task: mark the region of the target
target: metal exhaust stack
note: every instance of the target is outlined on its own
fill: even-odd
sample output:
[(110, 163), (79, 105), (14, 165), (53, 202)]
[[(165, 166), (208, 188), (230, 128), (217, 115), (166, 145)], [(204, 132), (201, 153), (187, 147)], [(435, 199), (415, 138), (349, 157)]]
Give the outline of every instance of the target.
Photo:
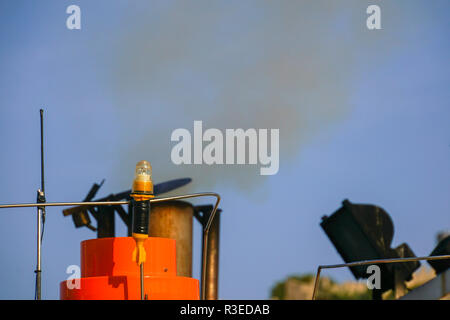
[(158, 203), (153, 205), (150, 213), (149, 236), (154, 237), (176, 239), (177, 259), (177, 276), (192, 277), (192, 262), (193, 222), (193, 207), (190, 203), (183, 201), (168, 201), (166, 202)]
[[(158, 237), (176, 239), (177, 259), (177, 276), (192, 277), (193, 216), (202, 224), (203, 234), (202, 260), (206, 266), (202, 281), (202, 297), (207, 300), (218, 300), (219, 251), (220, 223), (220, 214), (221, 210), (217, 209), (216, 213), (211, 223), (209, 232), (205, 232), (205, 228), (210, 218), (213, 211), (213, 205), (195, 206), (194, 208), (190, 203), (182, 201), (166, 201), (168, 202), (157, 203), (153, 205), (150, 213), (149, 234), (150, 237)], [(207, 241), (208, 245), (205, 249), (204, 243)]]

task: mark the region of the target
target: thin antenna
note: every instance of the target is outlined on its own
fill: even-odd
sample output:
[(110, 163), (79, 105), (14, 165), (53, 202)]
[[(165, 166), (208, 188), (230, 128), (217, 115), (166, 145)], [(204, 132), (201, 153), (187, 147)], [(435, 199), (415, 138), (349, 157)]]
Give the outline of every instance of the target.
[[(45, 218), (45, 206), (38, 206), (37, 209), (37, 266), (35, 271), (36, 275), (35, 300), (41, 300), (41, 248)], [(44, 166), (44, 152), (43, 129), (43, 109), (40, 109), (40, 121), (41, 159), (41, 188), (37, 190), (37, 203), (46, 203), (45, 194)], [(42, 225), (42, 231), (41, 228), (41, 223)]]
[[(42, 193), (41, 197), (38, 201), (42, 203), (46, 202), (45, 194), (45, 190), (44, 159), (44, 129), (43, 116), (44, 110), (40, 108), (40, 127), (41, 149), (41, 189)], [(46, 214), (46, 208), (42, 206), (42, 223), (41, 242), (42, 245), (42, 238), (43, 240), (45, 222)]]
[(43, 124), (43, 114), (44, 110), (42, 109), (40, 109), (40, 123), (41, 147), (41, 190), (45, 195), (45, 189), (44, 170), (44, 142), (43, 135), (44, 137)]

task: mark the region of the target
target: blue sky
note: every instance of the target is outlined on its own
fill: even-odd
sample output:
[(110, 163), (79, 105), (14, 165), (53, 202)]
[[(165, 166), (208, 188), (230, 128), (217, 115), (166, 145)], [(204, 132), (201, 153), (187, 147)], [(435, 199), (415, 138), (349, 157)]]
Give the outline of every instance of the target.
[[(395, 230), (392, 247), (406, 241), (419, 256), (428, 255), (434, 247), (436, 232), (450, 229), (450, 171), (449, 38), (448, 1), (400, 1), (392, 2), (370, 1), (284, 1), (275, 5), (269, 1), (221, 2), (135, 1), (132, 6), (126, 1), (5, 1), (0, 4), (0, 132), (3, 152), (0, 161), (0, 203), (34, 202), (40, 182), (39, 109), (45, 108), (46, 188), (48, 201), (81, 201), (93, 183), (106, 179), (99, 196), (130, 189), (135, 162), (144, 159), (152, 161), (155, 182), (186, 176), (194, 177), (192, 184), (173, 193), (212, 191), (221, 193), (223, 210), (221, 242), (219, 297), (225, 299), (266, 299), (274, 283), (292, 274), (314, 272), (319, 264), (337, 263), (342, 261), (320, 227), (320, 218), (339, 208), (342, 200), (380, 205), (391, 215)], [(193, 129), (193, 120), (202, 120), (204, 128), (280, 128), (280, 171), (274, 176), (259, 176), (259, 166), (176, 166), (170, 162), (171, 132), (178, 128)], [(3, 209), (0, 213), (0, 299), (34, 299), (34, 287), (36, 214), (33, 209)], [(71, 219), (63, 217), (60, 209), (48, 208), (42, 258), (44, 299), (59, 299), (59, 282), (66, 279), (66, 267), (79, 263), (79, 242), (96, 237), (89, 229), (74, 229)], [(368, 4), (380, 4), (383, 29), (370, 31), (365, 27)], [(67, 30), (65, 9), (72, 4), (80, 5), (82, 15), (82, 30)], [(199, 277), (200, 229), (195, 226), (194, 277)], [(348, 269), (326, 273), (341, 281), (353, 279)], [(117, 236), (125, 236), (125, 230), (117, 219)]]

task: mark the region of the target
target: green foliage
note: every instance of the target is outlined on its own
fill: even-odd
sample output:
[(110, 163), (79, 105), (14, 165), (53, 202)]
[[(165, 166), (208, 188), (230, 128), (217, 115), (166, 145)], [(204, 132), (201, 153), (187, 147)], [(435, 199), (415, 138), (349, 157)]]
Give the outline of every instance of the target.
[(275, 299), (284, 300), (286, 295), (285, 285), (287, 280), (292, 279), (297, 281), (301, 283), (307, 284), (313, 282), (315, 277), (313, 274), (306, 274), (302, 275), (293, 275), (289, 277), (284, 281), (277, 282), (271, 291), (271, 295), (272, 299)]
[[(345, 286), (339, 284), (331, 278), (321, 277), (318, 292), (316, 299), (319, 300), (369, 300), (373, 297), (371, 291), (367, 288), (362, 288), (362, 290), (360, 285), (357, 290), (349, 290), (349, 283)], [(289, 281), (293, 281), (297, 283), (299, 287), (304, 286), (312, 295), (312, 291), (314, 284), (315, 276), (312, 274), (305, 274), (301, 275), (294, 275), (290, 276), (284, 280), (276, 283), (271, 290), (271, 298), (281, 300), (290, 299), (290, 297), (286, 297), (286, 283)], [(354, 282), (354, 285), (358, 287), (358, 282)]]
[(285, 283), (284, 281), (282, 282), (277, 282), (273, 288), (271, 290), (271, 298), (273, 299), (284, 300), (285, 296)]

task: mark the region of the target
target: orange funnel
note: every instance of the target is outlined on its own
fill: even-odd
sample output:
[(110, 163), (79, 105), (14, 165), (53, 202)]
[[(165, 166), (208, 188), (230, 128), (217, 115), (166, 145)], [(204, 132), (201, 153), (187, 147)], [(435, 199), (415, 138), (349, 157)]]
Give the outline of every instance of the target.
[[(65, 300), (140, 300), (140, 268), (132, 259), (132, 254), (136, 244), (132, 237), (114, 237), (88, 240), (81, 242), (81, 278), (62, 281), (60, 285), (60, 299)], [(149, 300), (199, 300), (199, 281), (193, 278), (176, 276), (176, 248), (174, 239), (149, 237), (143, 244), (147, 254), (147, 258), (144, 264), (144, 282), (145, 294)]]

